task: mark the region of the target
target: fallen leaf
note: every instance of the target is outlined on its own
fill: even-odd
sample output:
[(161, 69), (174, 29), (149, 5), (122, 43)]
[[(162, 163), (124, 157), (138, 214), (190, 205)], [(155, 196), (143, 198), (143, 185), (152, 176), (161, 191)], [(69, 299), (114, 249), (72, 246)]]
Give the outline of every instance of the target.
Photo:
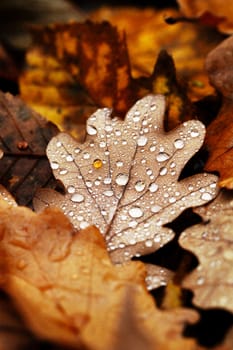
[(205, 142), (209, 153), (209, 157), (205, 167), (207, 171), (217, 171), (220, 175), (219, 185), (231, 189), (233, 188), (233, 179), (232, 174), (233, 166), (232, 157), (233, 153), (232, 142), (232, 136), (233, 124), (232, 120), (233, 110), (233, 75), (231, 69), (233, 62), (232, 47), (233, 49), (233, 38), (231, 37), (224, 41), (212, 51), (209, 54), (206, 59), (206, 67), (210, 81), (223, 96), (223, 103), (218, 115), (209, 126), (207, 130), (207, 136)]
[(217, 177), (213, 175), (200, 174), (178, 181), (182, 169), (191, 156), (198, 151), (203, 141), (205, 133), (205, 127), (198, 121), (188, 121), (175, 130), (165, 134), (163, 127), (163, 122), (165, 107), (165, 98), (161, 95), (152, 95), (139, 100), (128, 112), (124, 121), (116, 118), (111, 119), (109, 109), (100, 109), (87, 120), (87, 138), (84, 144), (80, 144), (67, 134), (61, 133), (52, 139), (47, 148), (47, 152), (55, 177), (61, 180), (66, 189), (66, 195), (47, 189), (41, 190), (35, 197), (34, 204), (36, 209), (40, 210), (47, 206), (60, 207), (69, 218), (76, 228), (81, 229), (91, 225), (96, 225), (105, 237), (111, 257), (114, 262), (121, 262), (132, 257), (153, 252), (171, 240), (175, 233), (164, 225), (176, 218), (186, 208), (203, 204), (215, 197)]
[(0, 160), (0, 181), (13, 195), (18, 203), (26, 205), (30, 205), (32, 199), (36, 190), (41, 187), (50, 183), (55, 188), (55, 180), (52, 174), (45, 152), (46, 147), (48, 142), (53, 136), (57, 134), (58, 130), (53, 124), (49, 123), (28, 107), (18, 98), (11, 95), (0, 92), (0, 122), (1, 126), (0, 135), (0, 144), (1, 154), (3, 151), (3, 156)]
[(144, 280), (146, 271), (142, 262), (129, 262), (122, 265), (112, 265), (106, 249), (104, 239), (97, 229), (93, 227), (76, 232), (67, 218), (57, 209), (48, 208), (42, 214), (36, 214), (27, 208), (10, 206), (6, 201), (0, 201), (0, 219), (1, 286), (12, 298), (29, 326), (38, 337), (64, 345), (68, 345), (77, 348), (82, 345), (91, 349), (112, 349), (119, 335), (119, 323), (122, 318), (125, 298), (129, 290), (135, 313), (135, 322), (140, 326), (140, 330), (155, 348), (170, 350), (185, 348), (191, 350), (197, 350), (196, 343), (191, 339), (184, 338), (181, 333), (185, 322), (195, 322), (197, 318), (197, 312), (182, 308), (171, 311), (161, 311), (156, 308), (153, 299), (147, 292)]
[(199, 17), (202, 22), (208, 25), (216, 26), (221, 32), (229, 34), (233, 34), (233, 10), (229, 3), (230, 2), (224, 2), (220, 0), (209, 0), (205, 1), (199, 0), (195, 0), (191, 1), (187, 0), (177, 0), (180, 9), (188, 18), (192, 18)]
[(191, 251), (199, 258), (199, 266), (185, 278), (183, 286), (190, 289), (194, 292), (194, 303), (200, 307), (205, 308), (216, 307), (228, 310), (233, 312), (233, 302), (232, 298), (233, 286), (233, 271), (232, 267), (233, 253), (232, 249), (233, 245), (233, 200), (232, 193), (220, 192), (217, 198), (208, 205), (195, 209), (196, 213), (200, 214), (204, 221), (203, 223), (194, 226), (188, 229), (181, 234), (179, 241), (182, 247)]

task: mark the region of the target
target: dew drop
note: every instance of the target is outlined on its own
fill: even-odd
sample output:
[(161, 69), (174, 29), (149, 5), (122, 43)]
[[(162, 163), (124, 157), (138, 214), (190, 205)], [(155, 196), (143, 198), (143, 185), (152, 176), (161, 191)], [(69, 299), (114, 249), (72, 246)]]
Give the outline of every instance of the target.
[(103, 180), (104, 184), (111, 184), (111, 178), (109, 177), (107, 177)]
[(197, 285), (203, 285), (205, 281), (204, 277), (198, 277), (197, 281)]
[(80, 224), (80, 228), (83, 229), (87, 228), (89, 225), (89, 223), (85, 221), (82, 221)]
[(66, 161), (68, 162), (72, 162), (74, 160), (71, 154), (68, 154), (66, 157)]
[(151, 147), (150, 145), (150, 151), (153, 152), (156, 150), (156, 146), (152, 145)]
[(67, 191), (69, 191), (67, 192), (71, 194), (75, 193), (75, 187), (73, 186), (68, 186)]
[(143, 135), (139, 137), (137, 141), (137, 145), (140, 146), (145, 146), (147, 144), (148, 140), (146, 136)]
[(171, 203), (171, 204), (176, 202), (176, 198), (174, 197), (170, 197), (169, 199), (169, 203)]
[(90, 158), (90, 154), (87, 152), (86, 151), (83, 155), (83, 159), (89, 159)]
[(143, 191), (145, 188), (145, 183), (144, 182), (139, 180), (139, 181), (136, 182), (135, 187), (136, 191), (139, 192)]
[(111, 132), (113, 128), (112, 127), (111, 125), (106, 125), (105, 128), (106, 133), (107, 132)]
[(58, 148), (62, 146), (62, 143), (59, 141), (57, 141), (56, 145)]
[(127, 184), (129, 180), (129, 176), (126, 174), (118, 174), (116, 178), (116, 182), (119, 186), (123, 186)]
[(184, 141), (181, 139), (177, 139), (174, 141), (174, 145), (176, 149), (182, 149), (184, 146)]
[(87, 126), (86, 130), (89, 135), (96, 135), (97, 133), (97, 131), (95, 127), (90, 125), (87, 125)]
[(168, 154), (164, 152), (160, 152), (156, 157), (157, 161), (159, 162), (163, 162), (169, 159), (170, 158), (169, 154)]
[(155, 183), (151, 183), (149, 187), (149, 191), (152, 193), (156, 192), (158, 189), (158, 185)]
[(155, 205), (151, 207), (151, 210), (153, 213), (157, 213), (162, 209), (161, 206), (157, 205)]
[(66, 169), (61, 169), (59, 173), (61, 175), (66, 175), (68, 172), (68, 170)]
[(121, 131), (120, 130), (116, 130), (115, 132), (116, 136), (121, 136)]
[(107, 190), (102, 193), (107, 197), (110, 197), (114, 195), (112, 194), (114, 194), (112, 190)]
[(24, 259), (20, 259), (17, 264), (17, 268), (21, 270), (23, 270), (27, 265), (26, 261)]
[(140, 207), (133, 207), (129, 209), (129, 215), (133, 218), (138, 218), (142, 217), (144, 213), (143, 212)]
[(93, 162), (93, 166), (96, 170), (97, 169), (101, 168), (103, 164), (102, 160), (97, 158), (97, 160), (96, 158)]
[[(131, 220), (128, 224), (129, 227), (134, 228), (138, 225), (138, 222), (134, 220), (132, 222)], [(136, 243), (136, 242), (135, 241), (135, 243)]]
[(163, 176), (167, 174), (167, 168), (166, 167), (162, 167), (159, 172), (160, 175)]
[(74, 149), (74, 152), (77, 154), (81, 152), (81, 149), (77, 147), (77, 148)]
[(123, 162), (119, 160), (119, 161), (116, 162), (116, 166), (118, 167), (122, 167), (123, 166)]
[(72, 202), (79, 203), (83, 202), (84, 200), (84, 196), (82, 194), (76, 193), (71, 197)]
[(207, 201), (213, 200), (211, 199), (213, 198), (212, 195), (210, 193), (206, 192), (207, 193), (203, 193), (201, 196), (201, 199)]
[(88, 180), (87, 179), (86, 183), (85, 183), (88, 188), (92, 187), (92, 182)]
[(157, 105), (155, 104), (151, 104), (150, 109), (152, 111), (153, 111), (157, 109)]
[(145, 246), (148, 247), (152, 247), (153, 245), (153, 241), (151, 240), (146, 240), (145, 242)]
[(57, 170), (59, 168), (59, 164), (56, 162), (51, 162), (51, 167), (53, 170)]
[(192, 138), (193, 137), (194, 138), (199, 136), (199, 130), (195, 128), (193, 129), (192, 129), (190, 134)]
[(150, 176), (154, 173), (153, 172), (151, 169), (147, 169), (146, 172), (147, 175)]
[(100, 147), (103, 148), (106, 146), (106, 142), (105, 141), (101, 141), (99, 144)]

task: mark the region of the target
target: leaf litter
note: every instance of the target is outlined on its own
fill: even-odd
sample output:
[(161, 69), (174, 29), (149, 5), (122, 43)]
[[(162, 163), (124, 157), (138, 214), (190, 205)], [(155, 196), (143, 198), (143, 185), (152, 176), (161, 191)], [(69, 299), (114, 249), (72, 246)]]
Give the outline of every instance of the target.
[(191, 350), (199, 349), (194, 340), (182, 337), (182, 330), (185, 324), (196, 322), (198, 315), (194, 310), (181, 308), (175, 310), (163, 311), (157, 309), (153, 299), (146, 290), (145, 280), (146, 270), (142, 262), (128, 262), (122, 265), (113, 265), (106, 250), (104, 238), (94, 226), (77, 232), (61, 211), (55, 208), (48, 208), (40, 214), (33, 213), (29, 208), (12, 206), (5, 200), (0, 200), (0, 222), (1, 286), (12, 298), (24, 317), (29, 328), (40, 338), (76, 348), (83, 346), (92, 349), (113, 349), (116, 342), (119, 346), (120, 338), (123, 344), (125, 340), (121, 338), (124, 333), (121, 326), (125, 302), (128, 298), (130, 292), (130, 302), (132, 306), (132, 328), (136, 321), (139, 328), (137, 337), (142, 337), (147, 340), (148, 349), (153, 349), (157, 346), (161, 349), (174, 349), (183, 348)]

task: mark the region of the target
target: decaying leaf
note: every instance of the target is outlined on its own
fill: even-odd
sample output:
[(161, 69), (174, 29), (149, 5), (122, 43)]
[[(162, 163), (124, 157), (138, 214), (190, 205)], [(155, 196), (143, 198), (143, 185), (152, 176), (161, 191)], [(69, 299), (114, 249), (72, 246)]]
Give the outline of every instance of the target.
[(206, 170), (211, 171), (218, 171), (220, 174), (220, 180), (219, 185), (231, 189), (233, 188), (233, 178), (232, 174), (233, 168), (233, 163), (232, 159), (233, 151), (232, 144), (233, 122), (233, 76), (231, 67), (233, 63), (233, 36), (224, 41), (212, 51), (208, 54), (206, 61), (206, 67), (210, 81), (223, 96), (223, 104), (216, 119), (210, 124), (207, 130), (207, 136), (205, 142), (209, 152), (209, 157), (206, 166)]
[(221, 192), (214, 201), (207, 206), (195, 209), (195, 211), (202, 216), (204, 222), (188, 229), (180, 235), (180, 243), (184, 248), (193, 252), (198, 258), (200, 262), (198, 266), (184, 281), (184, 286), (194, 291), (194, 303), (203, 308), (218, 307), (224, 308), (233, 312), (233, 301), (232, 297), (233, 289), (233, 224), (233, 198), (231, 193)]
[(171, 311), (161, 311), (156, 309), (153, 299), (147, 292), (144, 280), (146, 271), (142, 262), (128, 262), (122, 265), (112, 265), (105, 246), (104, 238), (96, 228), (92, 227), (76, 232), (68, 219), (57, 209), (48, 208), (42, 214), (36, 214), (27, 208), (10, 206), (6, 201), (0, 201), (0, 224), (1, 286), (13, 299), (30, 328), (41, 338), (48, 339), (60, 344), (72, 346), (77, 349), (79, 345), (83, 345), (90, 349), (102, 350), (113, 349), (119, 335), (119, 324), (122, 320), (122, 310), (126, 296), (130, 290), (130, 296), (134, 309), (134, 320), (140, 327), (140, 331), (154, 348), (172, 350), (184, 348), (190, 350), (197, 350), (194, 340), (185, 338), (181, 334), (184, 323), (197, 321), (197, 312), (182, 308)]
[(187, 17), (192, 18), (198, 17), (205, 23), (213, 26), (217, 26), (220, 31), (224, 33), (231, 34), (233, 33), (233, 9), (230, 3), (226, 1), (216, 0), (204, 0), (206, 1), (199, 0), (195, 0), (191, 1), (187, 0), (177, 0), (181, 10)]
[(53, 136), (57, 134), (58, 130), (55, 125), (49, 123), (35, 112), (25, 105), (20, 99), (9, 94), (4, 94), (0, 91), (0, 144), (1, 154), (3, 151), (3, 156), (0, 160), (0, 181), (14, 196), (18, 203), (26, 205), (30, 204), (36, 190), (42, 186), (49, 184), (55, 184), (55, 180), (52, 175), (48, 161), (45, 154), (45, 150), (48, 142)]
[(76, 228), (81, 229), (91, 225), (96, 225), (105, 237), (113, 262), (121, 262), (135, 256), (155, 251), (173, 238), (174, 234), (172, 230), (163, 226), (175, 218), (185, 209), (192, 206), (197, 206), (207, 202), (215, 196), (217, 177), (213, 175), (199, 174), (181, 181), (177, 181), (184, 166), (193, 154), (197, 152), (201, 145), (205, 134), (205, 127), (199, 122), (194, 120), (185, 123), (175, 130), (165, 134), (163, 127), (163, 121), (165, 106), (164, 95), (152, 95), (139, 100), (126, 115), (125, 121), (110, 118), (111, 111), (107, 109), (100, 109), (87, 120), (87, 138), (84, 144), (77, 143), (69, 134), (62, 133), (52, 139), (48, 146), (47, 151), (55, 177), (60, 179), (66, 188), (66, 195), (45, 189), (39, 192), (35, 199), (35, 207), (39, 210), (49, 205), (59, 207), (70, 219)]

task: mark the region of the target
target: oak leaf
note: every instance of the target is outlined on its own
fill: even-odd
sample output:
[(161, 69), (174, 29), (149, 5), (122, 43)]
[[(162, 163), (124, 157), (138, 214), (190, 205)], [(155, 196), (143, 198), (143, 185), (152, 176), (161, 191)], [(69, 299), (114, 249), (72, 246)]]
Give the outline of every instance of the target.
[(142, 262), (128, 262), (120, 266), (112, 265), (106, 249), (104, 238), (97, 229), (93, 227), (77, 232), (62, 212), (57, 209), (48, 208), (42, 214), (37, 214), (24, 207), (16, 207), (9, 205), (6, 201), (0, 200), (0, 226), (1, 286), (12, 298), (29, 326), (37, 336), (53, 341), (62, 345), (68, 345), (78, 349), (81, 345), (95, 350), (111, 349), (118, 340), (119, 332), (119, 324), (122, 319), (122, 312), (125, 307), (125, 299), (129, 292), (134, 309), (134, 318), (148, 342), (154, 348), (173, 350), (183, 348), (190, 350), (197, 350), (195, 342), (191, 339), (184, 338), (181, 333), (185, 322), (194, 322), (198, 319), (196, 312), (182, 308), (171, 311), (161, 311), (156, 308), (153, 299), (147, 292), (144, 282), (146, 271)]
[(209, 152), (209, 157), (205, 167), (209, 171), (218, 171), (220, 175), (219, 186), (231, 189), (233, 188), (233, 176), (232, 178), (233, 164), (232, 160), (233, 150), (232, 146), (233, 118), (233, 76), (231, 68), (233, 61), (232, 48), (233, 50), (233, 37), (229, 37), (208, 54), (206, 61), (206, 67), (210, 81), (215, 88), (222, 94), (223, 98), (222, 106), (216, 118), (208, 127), (205, 143)]
[(231, 193), (224, 192), (220, 192), (217, 198), (208, 205), (195, 209), (196, 213), (200, 214), (204, 221), (200, 224), (193, 226), (182, 233), (179, 241), (182, 247), (191, 251), (199, 258), (199, 266), (185, 278), (183, 286), (190, 289), (194, 292), (194, 303), (203, 308), (218, 307), (224, 308), (233, 312), (233, 302), (232, 298), (233, 286), (233, 231), (233, 221), (232, 217), (233, 211), (233, 198)]
[(91, 225), (96, 225), (105, 237), (111, 257), (114, 262), (121, 262), (132, 257), (153, 252), (171, 240), (174, 236), (173, 231), (165, 226), (187, 208), (200, 205), (209, 201), (215, 196), (217, 177), (213, 175), (200, 174), (178, 181), (182, 169), (191, 156), (198, 151), (204, 139), (205, 129), (202, 123), (193, 120), (185, 123), (169, 133), (165, 133), (163, 129), (163, 120), (165, 108), (165, 98), (161, 95), (152, 95), (139, 100), (128, 112), (124, 121), (117, 118), (111, 119), (109, 109), (100, 109), (87, 120), (87, 139), (82, 145), (67, 134), (63, 133), (52, 139), (47, 148), (47, 152), (55, 177), (60, 179), (66, 188), (66, 195), (50, 190), (44, 189), (36, 195), (34, 203), (37, 210), (50, 206), (60, 207), (69, 218), (76, 228), (81, 229)]
[(24, 104), (22, 100), (7, 93), (7, 94), (0, 92), (0, 151), (1, 155), (0, 164), (0, 181), (14, 196), (19, 204), (30, 205), (36, 189), (50, 183), (55, 187), (55, 180), (52, 174), (45, 152), (48, 142), (53, 136), (57, 134), (58, 130), (56, 126), (48, 122), (39, 115)]

